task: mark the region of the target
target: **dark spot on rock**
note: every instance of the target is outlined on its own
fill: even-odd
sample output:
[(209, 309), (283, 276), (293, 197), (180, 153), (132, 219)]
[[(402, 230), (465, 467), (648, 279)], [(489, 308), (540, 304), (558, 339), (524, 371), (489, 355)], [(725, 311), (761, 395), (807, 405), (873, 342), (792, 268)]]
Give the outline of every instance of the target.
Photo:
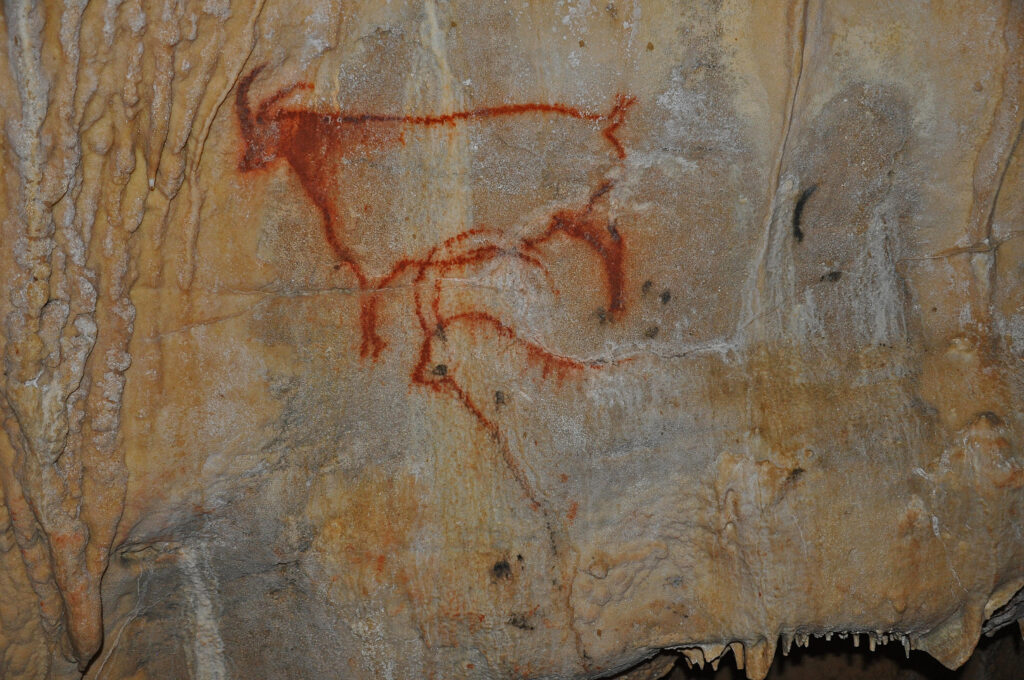
[(831, 282), (835, 282), (839, 281), (842, 275), (842, 271), (835, 270), (821, 276), (819, 280), (823, 282), (826, 281)]
[(659, 332), (659, 327), (654, 326), (647, 328), (644, 332), (644, 336), (649, 339), (653, 339), (656, 338)]
[(436, 376), (440, 376), (442, 377), (447, 376), (448, 371), (448, 367), (444, 364), (438, 364), (433, 368), (432, 373)]
[(494, 395), (495, 404), (499, 407), (506, 404), (506, 396), (504, 392), (500, 390), (497, 390)]
[(445, 334), (444, 326), (439, 322), (435, 329), (435, 336), (443, 342), (447, 342), (446, 332)]
[(503, 559), (495, 563), (491, 571), (495, 580), (511, 580), (512, 576), (511, 568), (507, 560)]
[(642, 285), (641, 290), (642, 294), (647, 295), (653, 287), (653, 282), (649, 279), (644, 281)]
[(520, 629), (529, 631), (534, 630), (534, 626), (530, 624), (526, 615), (521, 613), (512, 613), (508, 618), (507, 623), (512, 626)]
[(584, 40), (579, 40), (578, 44), (580, 48), (585, 47), (585, 43)]
[(595, 311), (595, 315), (598, 319), (601, 324), (607, 323), (609, 319), (607, 311), (603, 308), (599, 308)]
[(991, 411), (984, 411), (977, 414), (975, 418), (975, 422), (982, 421), (993, 427), (1002, 427), (1003, 421), (997, 414)]
[(521, 554), (517, 554), (516, 558), (519, 563), (523, 563), (524, 561), (524, 559), (522, 555)]
[(666, 289), (666, 290), (661, 293), (659, 297), (660, 300), (663, 305), (668, 304), (672, 297), (670, 291)]
[(793, 215), (792, 225), (793, 235), (797, 242), (802, 242), (804, 237), (804, 233), (801, 228), (802, 215), (807, 202), (817, 189), (817, 184), (812, 184), (801, 193), (795, 205)]
[(654, 50), (654, 46), (652, 42), (648, 42), (646, 46), (646, 48), (648, 51), (652, 51)]
[(786, 481), (788, 483), (796, 483), (801, 477), (805, 472), (804, 468), (798, 467), (792, 469), (787, 476)]

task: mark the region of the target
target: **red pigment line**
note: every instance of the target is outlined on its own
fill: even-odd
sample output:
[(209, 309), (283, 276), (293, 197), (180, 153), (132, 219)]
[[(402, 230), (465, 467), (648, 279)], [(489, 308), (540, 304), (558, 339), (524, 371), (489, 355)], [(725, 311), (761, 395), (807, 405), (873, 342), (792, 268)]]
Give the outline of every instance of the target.
[(408, 269), (415, 268), (422, 268), (425, 263), (424, 259), (401, 258), (389, 273), (377, 280), (372, 287), (376, 289), (381, 289), (386, 287), (393, 283), (398, 277)]
[[(304, 82), (299, 82), (280, 90), (261, 102), (257, 114), (257, 118), (266, 118), (271, 108), (280, 101), (298, 90), (313, 90), (314, 86), (310, 83)], [(280, 111), (276, 112), (280, 115)]]
[(502, 249), (495, 245), (485, 245), (473, 249), (463, 254), (454, 256), (446, 259), (426, 263), (431, 267), (439, 269), (443, 272), (455, 268), (477, 263), (489, 261), (494, 259), (502, 254)]
[(386, 346), (386, 342), (377, 334), (377, 298), (371, 294), (366, 294), (360, 302), (360, 323), (362, 340), (360, 346), (360, 356), (364, 358), (371, 357), (375, 361)]
[(424, 386), (437, 393), (448, 392), (466, 409), (499, 445), (502, 462), (529, 501), (535, 511), (543, 508), (533, 487), (515, 456), (501, 434), (498, 425), (484, 414), (482, 410), (472, 399), (461, 385), (451, 375), (432, 379), (426, 377), (429, 373), (427, 369), (431, 361), (430, 342), (426, 322), (421, 313), (418, 313), (425, 338), (420, 350), (420, 358), (411, 376), (411, 383)]
[(377, 280), (373, 287), (382, 288), (390, 284), (407, 269), (414, 268), (419, 269), (415, 282), (422, 282), (427, 268), (431, 269), (438, 264), (442, 264), (448, 261), (438, 261), (434, 259), (438, 250), (447, 248), (452, 244), (479, 233), (484, 233), (484, 229), (477, 229), (468, 230), (448, 239), (440, 245), (432, 248), (425, 257), (416, 259), (412, 258), (403, 258), (398, 261), (387, 274)]
[[(598, 122), (611, 118), (609, 116), (584, 112), (577, 108), (562, 104), (526, 103), (494, 106), (434, 115), (351, 113), (322, 114), (337, 124), (402, 123), (411, 125), (428, 126), (453, 125), (458, 121), (483, 119), (534, 113), (552, 113), (580, 120)], [(275, 95), (275, 101), (298, 88), (294, 86), (280, 96)]]
[[(333, 254), (338, 262), (335, 266), (336, 270), (346, 266), (356, 278), (360, 288), (366, 288), (368, 283), (367, 277), (357, 262), (355, 258), (339, 240), (333, 226), (335, 221), (329, 210), (323, 205), (314, 201), (320, 211), (323, 218), (322, 223), (325, 238)], [(308, 195), (313, 193), (307, 190)]]
[(402, 118), (403, 122), (416, 125), (452, 125), (458, 121), (518, 115), (529, 113), (553, 113), (581, 120), (598, 121), (605, 119), (603, 115), (586, 113), (577, 108), (562, 104), (530, 103), (511, 104), (480, 108), (443, 114), (418, 116), (408, 115)]
[[(457, 122), (533, 113), (554, 114), (592, 122), (609, 121), (601, 133), (622, 160), (626, 150), (616, 135), (636, 98), (617, 94), (612, 110), (607, 114), (594, 114), (563, 104), (530, 103), (501, 105), (434, 115), (322, 113), (306, 109), (274, 109), (282, 101), (297, 90), (314, 88), (311, 83), (301, 82), (282, 89), (261, 102), (254, 115), (247, 98), (252, 83), (266, 65), (256, 67), (240, 81), (236, 91), (236, 109), (246, 148), (238, 168), (245, 172), (261, 168), (282, 157), (291, 165), (307, 194), (321, 213), (325, 238), (337, 262), (334, 269), (349, 268), (362, 290), (385, 287), (409, 268), (419, 268), (417, 282), (422, 281), (426, 269), (442, 272), (510, 254), (491, 244), (440, 261), (434, 260), (435, 247), (426, 258), (401, 260), (371, 287), (369, 278), (340, 237), (342, 222), (340, 212), (333, 208), (330, 170), (323, 165), (331, 156), (340, 158), (361, 144), (378, 147), (401, 142), (404, 133), (390, 129), (398, 125), (453, 125)], [(582, 211), (561, 211), (552, 216), (547, 232), (538, 238), (521, 240), (519, 248), (529, 250), (559, 232), (584, 243), (601, 257), (609, 287), (609, 306), (611, 313), (623, 309), (622, 240), (614, 230), (606, 233), (591, 215), (594, 201), (611, 188), (605, 182)], [(376, 301), (372, 294), (361, 301), (360, 322), (362, 334), (361, 355), (376, 358), (386, 345), (377, 333)], [(477, 227), (446, 240), (442, 247), (448, 250), (471, 237), (495, 230)], [(555, 289), (549, 273), (541, 261), (518, 249), (512, 255), (541, 270)], [(440, 291), (432, 302), (437, 314)]]
[(540, 361), (545, 379), (550, 369), (550, 365), (555, 365), (557, 369), (556, 373), (561, 378), (564, 370), (579, 370), (585, 368), (586, 364), (575, 359), (555, 354), (544, 348), (520, 337), (512, 327), (505, 324), (495, 316), (485, 312), (472, 311), (459, 313), (442, 320), (445, 327), (457, 323), (464, 322), (470, 325), (485, 325), (493, 328), (497, 335), (513, 343), (523, 346), (531, 360)]
[(516, 258), (521, 260), (530, 265), (535, 267), (541, 271), (545, 278), (549, 287), (555, 295), (559, 295), (559, 291), (556, 285), (553, 277), (547, 267), (538, 259), (521, 251), (517, 250), (514, 255)]
[(455, 395), (467, 410), (474, 415), (481, 424), (499, 444), (499, 448), (503, 462), (517, 484), (530, 503), (533, 510), (542, 510), (543, 506), (538, 499), (538, 495), (526, 476), (522, 467), (513, 454), (506, 441), (501, 436), (498, 426), (484, 415), (480, 409), (456, 381), (446, 377), (442, 381)]
[(255, 121), (249, 106), (248, 92), (252, 82), (267, 65), (263, 64), (255, 68), (237, 84), (235, 104), (243, 139), (246, 141), (246, 152), (240, 165), (239, 169), (243, 171), (247, 170), (249, 166), (249, 155), (251, 148), (250, 142), (256, 135)]
[[(492, 328), (499, 336), (526, 349), (529, 361), (540, 361), (545, 379), (553, 369), (561, 380), (565, 371), (583, 369), (584, 363), (555, 354), (524, 339), (495, 316), (482, 312), (464, 312), (443, 320), (440, 311), (443, 275), (452, 270), (510, 255), (542, 271), (557, 295), (550, 272), (541, 260), (526, 252), (559, 233), (582, 242), (600, 256), (608, 286), (609, 310), (612, 314), (624, 308), (623, 242), (613, 223), (594, 214), (595, 202), (612, 188), (611, 182), (604, 182), (581, 209), (560, 211), (551, 215), (545, 234), (531, 239), (521, 239), (512, 252), (493, 245), (484, 245), (437, 260), (438, 247), (432, 248), (424, 258), (403, 258), (372, 286), (359, 261), (343, 242), (342, 217), (331, 185), (336, 179), (326, 161), (342, 159), (353, 149), (406, 143), (402, 125), (453, 126), (458, 122), (532, 113), (553, 114), (596, 123), (608, 122), (600, 132), (621, 161), (627, 152), (617, 135), (635, 98), (617, 94), (612, 111), (602, 116), (562, 104), (527, 103), (502, 105), (435, 115), (326, 113), (310, 110), (277, 108), (284, 99), (299, 89), (313, 89), (310, 83), (298, 83), (282, 89), (261, 102), (254, 116), (248, 101), (249, 88), (266, 66), (258, 66), (239, 82), (236, 93), (236, 108), (245, 148), (238, 169), (244, 172), (260, 169), (283, 157), (291, 166), (307, 194), (321, 213), (324, 237), (337, 263), (334, 269), (349, 268), (364, 293), (360, 299), (361, 356), (376, 360), (387, 345), (377, 332), (378, 312), (375, 290), (387, 286), (409, 269), (417, 269), (413, 287), (415, 311), (423, 340), (409, 381), (453, 396), (500, 445), (502, 461), (535, 509), (544, 509), (528, 479), (494, 421), (487, 418), (462, 385), (445, 371), (431, 371), (432, 339), (438, 331), (442, 339), (445, 324), (461, 323)], [(441, 274), (434, 283), (430, 305), (436, 327), (430, 328), (420, 291), (428, 270)], [(493, 230), (478, 227), (463, 232), (445, 241), (440, 248), (450, 253), (460, 243)]]
[(447, 239), (441, 244), (440, 248), (447, 248), (453, 245), (461, 242), (473, 236), (480, 235), (487, 233), (500, 233), (497, 229), (481, 226), (466, 230)]
[(337, 124), (398, 123), (423, 126), (454, 125), (457, 121), (482, 119), (535, 113), (550, 113), (592, 122), (610, 121), (608, 125), (602, 130), (602, 134), (613, 148), (620, 160), (627, 156), (624, 146), (615, 134), (624, 123), (627, 111), (636, 102), (636, 98), (631, 96), (617, 95), (615, 105), (609, 114), (596, 114), (585, 112), (577, 108), (562, 104), (529, 103), (504, 105), (432, 115), (362, 114), (336, 114), (330, 117)]
[[(544, 264), (537, 259), (518, 250), (510, 252), (493, 246), (484, 246), (462, 256), (439, 261), (425, 262), (424, 267), (432, 270), (437, 269), (442, 277), (452, 269), (478, 263), (491, 261), (503, 256), (514, 257), (525, 262), (529, 265), (538, 268), (543, 274), (551, 289), (557, 294), (557, 289), (550, 273)], [(435, 282), (432, 304), (432, 310), (436, 319), (440, 319), (440, 303), (442, 278), (438, 278)], [(443, 332), (443, 323), (439, 322)]]
[[(424, 264), (424, 269), (437, 269), (442, 276), (452, 269), (478, 263), (491, 261), (502, 254), (501, 249), (494, 245), (488, 245), (473, 249), (465, 254), (438, 261), (430, 260)], [(431, 305), (434, 318), (439, 320), (439, 326), (443, 332), (444, 327), (440, 320), (440, 303), (442, 278), (438, 277), (434, 283), (434, 294)]]
[(447, 239), (438, 248), (442, 250), (449, 250), (454, 246), (472, 237), (487, 234), (495, 234), (500, 236), (503, 233), (499, 230), (491, 227), (480, 226), (466, 230)]
[(461, 121), (469, 121), (534, 113), (550, 113), (584, 121), (597, 122), (612, 120), (610, 128), (618, 128), (622, 120), (616, 121), (624, 106), (617, 105), (609, 115), (583, 112), (577, 108), (561, 104), (530, 103), (505, 105), (430, 115), (358, 113), (322, 113), (307, 109), (281, 109), (268, 116), (272, 106), (298, 89), (314, 89), (309, 83), (298, 83), (282, 90), (262, 102), (257, 112), (260, 118), (278, 118), (296, 114), (314, 117), (325, 123), (329, 122), (335, 125), (364, 125), (376, 123), (393, 123), (428, 127), (435, 126), (452, 126)]
[[(431, 337), (428, 323), (423, 313), (419, 285), (413, 286), (414, 305), (415, 311), (423, 338), (417, 363), (414, 367), (411, 376), (412, 384), (429, 384), (427, 380), (423, 377), (426, 373), (431, 357), (430, 345)], [(422, 282), (425, 272), (421, 265), (415, 281), (417, 284)], [(436, 249), (432, 249), (430, 255), (432, 256)]]
[(431, 303), (432, 311), (435, 320), (437, 320), (438, 328), (444, 331), (445, 327), (440, 314), (441, 290), (441, 284), (442, 280), (440, 277), (435, 280), (434, 287), (434, 295)]
[(608, 289), (608, 312), (614, 315), (622, 311), (625, 305), (623, 260), (625, 245), (621, 236), (615, 229), (614, 224), (593, 215), (596, 202), (610, 191), (614, 184), (609, 180), (605, 180), (594, 192), (585, 206), (577, 210), (565, 210), (556, 212), (550, 219), (547, 230), (540, 235), (523, 241), (525, 247), (532, 250), (559, 234), (581, 241), (590, 248), (601, 258)]
[(626, 153), (624, 146), (616, 136), (619, 127), (623, 125), (629, 108), (634, 105), (637, 101), (635, 97), (620, 94), (616, 96), (616, 102), (611, 112), (606, 118), (612, 122), (601, 132), (604, 136), (615, 149), (617, 155), (620, 160), (625, 159)]
[(447, 259), (427, 263), (431, 269), (435, 268), (440, 270), (443, 275), (452, 269), (494, 260), (500, 257), (513, 257), (521, 260), (541, 270), (551, 282), (549, 273), (545, 265), (536, 258), (518, 250), (511, 251), (494, 245), (487, 245), (472, 250), (462, 255), (455, 256)]

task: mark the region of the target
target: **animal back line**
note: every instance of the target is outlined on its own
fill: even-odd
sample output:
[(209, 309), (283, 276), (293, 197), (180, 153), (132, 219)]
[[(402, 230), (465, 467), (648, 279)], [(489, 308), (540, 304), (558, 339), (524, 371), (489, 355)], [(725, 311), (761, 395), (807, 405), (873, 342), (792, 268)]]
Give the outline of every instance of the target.
[(320, 114), (304, 109), (290, 109), (282, 111), (277, 115), (298, 114), (321, 115), (340, 124), (381, 123), (394, 123), (427, 126), (452, 125), (459, 121), (474, 120), (521, 115), (532, 113), (550, 113), (585, 121), (598, 122), (610, 119), (607, 115), (587, 112), (562, 104), (528, 103), (524, 104), (510, 104), (441, 114), (425, 115), (399, 115), (395, 114), (353, 113)]

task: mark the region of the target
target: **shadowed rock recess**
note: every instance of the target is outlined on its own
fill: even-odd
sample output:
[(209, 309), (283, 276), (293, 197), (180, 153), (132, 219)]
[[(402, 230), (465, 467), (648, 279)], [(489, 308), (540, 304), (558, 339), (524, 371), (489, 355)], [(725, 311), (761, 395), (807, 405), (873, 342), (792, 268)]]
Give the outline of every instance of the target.
[(825, 677), (825, 658), (780, 659), (795, 644), (878, 647), (896, 678), (903, 657), (961, 667), (987, 632), (997, 637), (967, 668), (1021, 663), (1020, 642), (1008, 634), (1024, 617), (1024, 4), (1013, 0), (951, 2), (586, 0), (3, 0), (0, 60), (0, 419), (0, 677), (69, 679), (384, 678), (580, 678)]

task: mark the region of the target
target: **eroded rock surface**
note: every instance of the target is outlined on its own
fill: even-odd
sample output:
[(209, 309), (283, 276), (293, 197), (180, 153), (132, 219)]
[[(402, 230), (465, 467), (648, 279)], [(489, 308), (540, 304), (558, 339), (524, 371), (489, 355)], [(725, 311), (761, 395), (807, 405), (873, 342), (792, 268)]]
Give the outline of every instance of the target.
[(0, 441), (0, 674), (4, 677), (580, 678), (668, 673), (667, 648), (701, 666), (733, 653), (750, 678), (764, 677), (778, 647), (836, 632), (926, 651), (951, 668), (966, 661), (982, 633), (1024, 618), (1024, 455), (1024, 145), (1024, 9), (1017, 1), (960, 3), (559, 1), (543, 2), (130, 0), (47, 2), (8, 0), (0, 16), (8, 46), (0, 55), (0, 250), (4, 436)]

